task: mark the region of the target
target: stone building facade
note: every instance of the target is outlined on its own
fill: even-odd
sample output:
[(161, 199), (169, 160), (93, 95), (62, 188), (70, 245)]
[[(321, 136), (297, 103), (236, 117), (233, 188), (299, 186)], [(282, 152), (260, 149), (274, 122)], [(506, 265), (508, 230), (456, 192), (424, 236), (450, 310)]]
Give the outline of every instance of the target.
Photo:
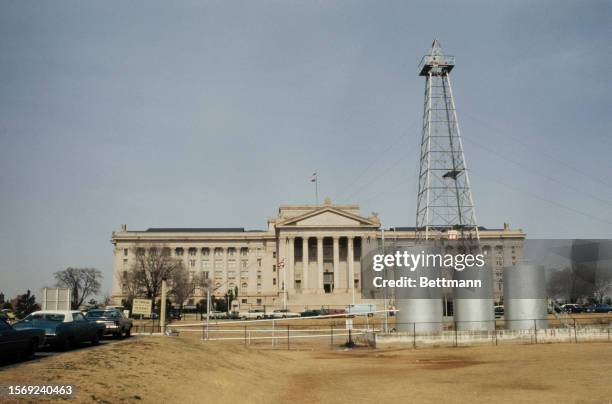
[[(287, 307), (293, 311), (324, 306), (339, 307), (355, 302), (365, 302), (360, 295), (361, 253), (379, 245), (382, 235), (379, 217), (375, 214), (363, 217), (358, 205), (334, 205), (327, 199), (323, 205), (281, 205), (276, 217), (268, 219), (267, 229), (252, 231), (239, 228), (155, 228), (142, 231), (128, 230), (126, 225), (112, 235), (114, 259), (112, 300), (119, 305), (122, 298), (122, 281), (124, 274), (134, 262), (135, 246), (164, 245), (193, 274), (200, 272), (212, 279), (216, 296), (223, 296), (228, 290), (238, 288), (238, 296), (235, 302), (241, 309)], [(501, 229), (480, 231), (481, 244), (489, 262), (495, 271), (495, 296), (498, 301), (502, 294), (501, 271), (503, 266), (511, 265), (522, 258), (522, 250), (525, 234), (519, 230), (512, 230), (506, 225)], [(415, 240), (414, 228), (395, 227), (385, 231), (385, 238), (399, 240)], [(185, 304), (194, 304), (203, 297), (202, 291), (198, 290)]]

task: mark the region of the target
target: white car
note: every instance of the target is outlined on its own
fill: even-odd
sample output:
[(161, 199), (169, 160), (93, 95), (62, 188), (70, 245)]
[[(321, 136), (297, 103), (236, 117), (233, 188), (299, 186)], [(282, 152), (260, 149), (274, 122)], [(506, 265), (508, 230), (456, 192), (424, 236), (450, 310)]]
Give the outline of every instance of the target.
[(246, 312), (240, 312), (239, 314), (239, 318), (243, 320), (255, 320), (264, 319), (266, 316), (265, 311), (262, 309), (252, 309)]
[(268, 317), (277, 319), (278, 318), (294, 318), (301, 317), (299, 313), (292, 312), (286, 309), (278, 309), (273, 311), (270, 316)]

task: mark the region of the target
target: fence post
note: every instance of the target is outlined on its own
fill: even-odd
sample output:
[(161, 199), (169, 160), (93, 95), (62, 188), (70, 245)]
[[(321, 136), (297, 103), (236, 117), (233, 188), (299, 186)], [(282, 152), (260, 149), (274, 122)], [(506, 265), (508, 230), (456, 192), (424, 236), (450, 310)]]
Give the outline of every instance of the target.
[(532, 320), (534, 321), (534, 332), (535, 340), (535, 344), (538, 344), (537, 333), (537, 321), (536, 319)]
[(272, 319), (272, 347), (276, 346), (275, 345), (275, 321), (276, 320)]
[(413, 322), (413, 348), (416, 349), (416, 324), (417, 323)]
[(330, 344), (330, 348), (333, 349), (334, 343), (333, 344), (334, 334), (333, 336), (334, 327), (333, 322), (330, 326), (330, 335), (331, 339)]
[(244, 329), (244, 343), (246, 347), (247, 344), (247, 327), (245, 324)]
[(287, 350), (290, 350), (290, 325), (287, 325)]
[(458, 332), (457, 327), (457, 321), (454, 321), (454, 326), (455, 342), (455, 347), (459, 346), (458, 345), (458, 342), (457, 337), (458, 339), (457, 330)]
[(498, 338), (497, 331), (496, 327), (494, 327), (495, 339), (495, 346), (498, 346)]
[(574, 329), (575, 339), (575, 343), (577, 343), (577, 331), (576, 324), (576, 320), (575, 318), (573, 319), (574, 323)]

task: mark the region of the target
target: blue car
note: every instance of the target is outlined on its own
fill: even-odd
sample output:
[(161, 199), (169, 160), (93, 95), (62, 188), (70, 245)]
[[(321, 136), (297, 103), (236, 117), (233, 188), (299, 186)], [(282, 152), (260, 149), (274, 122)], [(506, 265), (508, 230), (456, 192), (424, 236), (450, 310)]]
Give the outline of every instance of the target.
[(15, 324), (14, 328), (18, 330), (30, 329), (35, 328), (44, 330), (47, 343), (61, 349), (65, 349), (76, 346), (82, 342), (89, 342), (93, 345), (98, 344), (103, 335), (105, 328), (103, 324), (88, 321), (82, 313), (78, 311), (68, 311), (47, 310), (34, 312)]

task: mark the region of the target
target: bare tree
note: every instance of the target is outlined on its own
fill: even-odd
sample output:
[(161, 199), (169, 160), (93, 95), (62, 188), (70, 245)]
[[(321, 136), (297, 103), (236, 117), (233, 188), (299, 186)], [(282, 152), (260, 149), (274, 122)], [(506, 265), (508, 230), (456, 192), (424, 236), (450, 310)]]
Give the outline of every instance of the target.
[(94, 268), (74, 268), (70, 267), (62, 271), (55, 272), (54, 275), (57, 287), (62, 287), (71, 289), (71, 305), (72, 309), (78, 309), (89, 296), (96, 295), (99, 291), (101, 286), (100, 282), (102, 275), (100, 271)]
[(605, 271), (601, 271), (597, 275), (593, 287), (593, 297), (597, 303), (603, 303), (605, 298), (610, 295), (608, 295), (612, 286), (612, 273), (609, 268)]
[(123, 292), (130, 300), (138, 296), (142, 296), (151, 299), (157, 298), (161, 291), (162, 279), (171, 279), (175, 271), (182, 266), (182, 262), (172, 257), (170, 248), (162, 245), (148, 245), (145, 247), (136, 245), (133, 249), (135, 260), (131, 267), (123, 274), (122, 285)]
[(171, 288), (170, 293), (174, 298), (175, 302), (182, 308), (183, 304), (187, 299), (195, 294), (197, 288), (203, 288), (205, 285), (203, 274), (197, 273), (190, 274), (182, 265), (175, 270), (170, 278), (170, 286)]

